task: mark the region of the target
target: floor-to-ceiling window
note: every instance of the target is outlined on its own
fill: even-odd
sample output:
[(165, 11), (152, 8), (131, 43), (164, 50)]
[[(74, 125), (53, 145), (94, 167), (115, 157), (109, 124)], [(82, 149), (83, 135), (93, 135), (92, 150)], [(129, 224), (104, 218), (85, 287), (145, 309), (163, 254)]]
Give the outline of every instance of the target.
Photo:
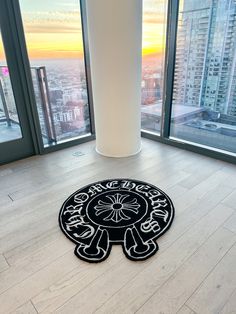
[(6, 60), (6, 58), (1, 35), (1, 30), (0, 33), (0, 143), (6, 142), (22, 138), (22, 134), (18, 115), (14, 97), (10, 78), (9, 71)]
[[(236, 154), (236, 0), (143, 0), (143, 59), (141, 113), (143, 135), (169, 143), (231, 160), (231, 156)], [(82, 20), (86, 20), (85, 12), (86, 0), (67, 0), (37, 1), (25, 0), (13, 1), (1, 0), (0, 4), (3, 21), (6, 10), (7, 15), (2, 32), (7, 59), (4, 54), (1, 39), (0, 44), (0, 143), (4, 144), (10, 139), (26, 139), (25, 134), (37, 132), (34, 142), (38, 142), (42, 152), (53, 150), (55, 144), (67, 142), (75, 139), (79, 142), (85, 138), (90, 139), (91, 126), (94, 134), (94, 124), (91, 120), (89, 107), (92, 93), (90, 83), (89, 66), (85, 69), (85, 62), (89, 64), (88, 58), (84, 58), (84, 46), (88, 57), (86, 25), (82, 33), (81, 11), (80, 3), (83, 9)], [(28, 116), (24, 124), (30, 124), (30, 130), (24, 133), (22, 116)], [(20, 102), (25, 103), (29, 101), (22, 115)], [(29, 70), (24, 37), (25, 37), (31, 69)], [(16, 97), (15, 93), (21, 91), (22, 97)], [(18, 82), (13, 72), (17, 68)], [(34, 97), (36, 100), (37, 114), (35, 114)], [(41, 131), (43, 145), (38, 135)], [(23, 21), (24, 32), (21, 23), (21, 16)], [(72, 145), (70, 142), (60, 146)], [(86, 44), (83, 43), (84, 36)]]
[(30, 63), (38, 113), (40, 121), (41, 131), (45, 145), (71, 140), (90, 133), (90, 124), (88, 98), (85, 68), (80, 6), (79, 1), (75, 0), (42, 0), (38, 1), (24, 0), (20, 0), (21, 13), (23, 22), (28, 53)]
[(172, 107), (170, 136), (175, 138), (231, 152), (236, 153), (236, 1), (232, 0), (180, 0), (179, 12), (176, 55), (175, 64), (174, 85)]
[(143, 47), (142, 70), (142, 80), (141, 119), (142, 129), (160, 134), (161, 127), (163, 94), (164, 74), (165, 52), (166, 34), (167, 10), (168, 0), (145, 0), (143, 3)]

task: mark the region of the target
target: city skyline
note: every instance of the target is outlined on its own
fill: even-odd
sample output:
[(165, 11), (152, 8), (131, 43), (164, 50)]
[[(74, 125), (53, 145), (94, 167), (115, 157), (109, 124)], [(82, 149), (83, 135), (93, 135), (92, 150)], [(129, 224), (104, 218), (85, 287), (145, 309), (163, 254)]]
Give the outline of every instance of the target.
[[(235, 152), (236, 122), (236, 0), (181, 0), (179, 10), (174, 82), (170, 135), (177, 138)], [(48, 38), (54, 34), (65, 37), (69, 34), (78, 37), (79, 32), (73, 33), (74, 18), (78, 20), (78, 12), (71, 14), (71, 21), (65, 23), (65, 16), (54, 12), (53, 18), (46, 13), (47, 20), (42, 27), (38, 25), (41, 17), (35, 18), (32, 14), (32, 20), (29, 24), (30, 32), (26, 34), (26, 43), (28, 48), (38, 112), (43, 137), (45, 145), (50, 145), (55, 140), (59, 141), (73, 138), (90, 131), (89, 111), (84, 60), (78, 57), (78, 50), (74, 58), (69, 49), (56, 56), (48, 57), (48, 51), (38, 50), (39, 58), (33, 59), (31, 36), (46, 30), (48, 23), (51, 34)], [(142, 129), (158, 133), (162, 130), (162, 114), (165, 71), (164, 67), (165, 55), (166, 23), (166, 1), (148, 0), (143, 3), (148, 4), (144, 9), (143, 42), (141, 117)], [(6, 63), (1, 62), (4, 87), (6, 91), (11, 89), (9, 75), (6, 70)], [(49, 118), (54, 122), (47, 124), (48, 117), (45, 108), (50, 110)], [(23, 21), (26, 26), (29, 21), (23, 15)], [(51, 135), (51, 124), (56, 134)], [(70, 53), (70, 58), (61, 55)], [(42, 81), (41, 73), (47, 79)], [(158, 11), (160, 3), (163, 10)], [(151, 37), (156, 36), (156, 43)], [(160, 28), (157, 34), (157, 23)], [(162, 13), (162, 19), (157, 17)], [(9, 113), (14, 115), (14, 109)], [(61, 29), (67, 25), (64, 29), (62, 34)], [(36, 43), (39, 37), (35, 36)], [(21, 0), (21, 3), (29, 1)], [(50, 52), (55, 54), (57, 50)], [(65, 2), (61, 0), (60, 5)], [(57, 23), (61, 24), (59, 29)], [(34, 7), (34, 3), (29, 4)], [(47, 83), (47, 87), (42, 85)]]

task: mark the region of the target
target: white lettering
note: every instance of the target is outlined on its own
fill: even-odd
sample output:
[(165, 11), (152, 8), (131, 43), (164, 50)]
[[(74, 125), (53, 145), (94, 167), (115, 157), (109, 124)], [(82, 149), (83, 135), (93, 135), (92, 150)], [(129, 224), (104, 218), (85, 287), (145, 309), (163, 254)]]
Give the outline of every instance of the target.
[(132, 182), (124, 180), (123, 182), (122, 180), (121, 187), (121, 188), (129, 190), (134, 189), (134, 187), (137, 185), (133, 182)]
[(141, 224), (141, 230), (145, 233), (151, 232), (151, 231), (156, 233), (157, 232), (161, 229), (160, 228), (159, 223), (152, 218), (150, 218), (152, 217), (148, 218), (145, 222)]
[(80, 205), (88, 200), (89, 196), (87, 193), (79, 193), (74, 196), (74, 201), (75, 203), (79, 203)]
[(93, 196), (97, 194), (97, 192), (102, 192), (103, 190), (107, 190), (106, 186), (105, 188), (101, 183), (97, 183), (99, 184), (96, 184), (90, 187), (88, 193), (91, 195), (89, 196)]
[(146, 185), (137, 185), (135, 189), (136, 191), (143, 194), (148, 197), (148, 193), (147, 190), (150, 189), (150, 186)]
[(67, 206), (65, 212), (63, 213), (64, 215), (68, 213), (71, 215), (72, 215), (76, 214), (81, 215), (81, 211), (83, 207), (80, 205), (75, 205), (77, 206), (69, 205), (71, 206)]
[(118, 188), (118, 181), (111, 181), (107, 183), (106, 186), (108, 189), (114, 189)]

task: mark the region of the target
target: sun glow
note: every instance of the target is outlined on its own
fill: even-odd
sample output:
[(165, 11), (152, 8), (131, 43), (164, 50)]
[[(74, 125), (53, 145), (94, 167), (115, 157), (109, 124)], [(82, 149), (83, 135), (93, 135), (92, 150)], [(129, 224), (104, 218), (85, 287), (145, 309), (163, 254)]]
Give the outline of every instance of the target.
[[(77, 1), (71, 0), (69, 3), (64, 0), (50, 2), (42, 0), (38, 4), (28, 0), (22, 0), (20, 1), (29, 59), (60, 58), (79, 58), (83, 56), (83, 45), (81, 25), (80, 13)], [(143, 2), (143, 45), (142, 52), (144, 57), (151, 55), (163, 55), (165, 44), (166, 12), (167, 0), (147, 0)], [(5, 59), (3, 49), (2, 42), (0, 42), (0, 59)]]

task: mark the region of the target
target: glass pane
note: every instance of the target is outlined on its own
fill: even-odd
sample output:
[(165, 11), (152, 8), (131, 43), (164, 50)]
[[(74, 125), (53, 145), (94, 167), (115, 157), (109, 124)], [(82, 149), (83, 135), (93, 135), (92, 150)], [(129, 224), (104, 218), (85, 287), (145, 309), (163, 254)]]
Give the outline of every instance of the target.
[(193, 0), (182, 0), (180, 4), (180, 10), (178, 24), (177, 45), (175, 70), (172, 113), (171, 126), (171, 136), (180, 139), (236, 153), (236, 2), (231, 0), (220, 0), (216, 1), (204, 0), (195, 1)]
[(24, 0), (20, 0), (21, 9), (29, 58), (30, 60), (34, 88), (38, 112), (41, 126), (41, 130), (45, 146), (72, 139), (90, 133), (90, 123), (87, 91), (84, 58), (82, 32), (79, 1), (75, 0), (44, 0), (38, 1)]
[(16, 106), (14, 98), (10, 79), (9, 72), (6, 61), (4, 50), (1, 34), (0, 31), (0, 143), (6, 142), (17, 139), (22, 138), (21, 128), (19, 122)]
[(167, 7), (168, 0), (145, 0), (143, 3), (143, 55), (142, 78), (142, 87), (141, 121), (142, 129), (143, 129), (159, 133), (161, 126), (163, 92), (164, 71), (165, 53), (166, 31)]

